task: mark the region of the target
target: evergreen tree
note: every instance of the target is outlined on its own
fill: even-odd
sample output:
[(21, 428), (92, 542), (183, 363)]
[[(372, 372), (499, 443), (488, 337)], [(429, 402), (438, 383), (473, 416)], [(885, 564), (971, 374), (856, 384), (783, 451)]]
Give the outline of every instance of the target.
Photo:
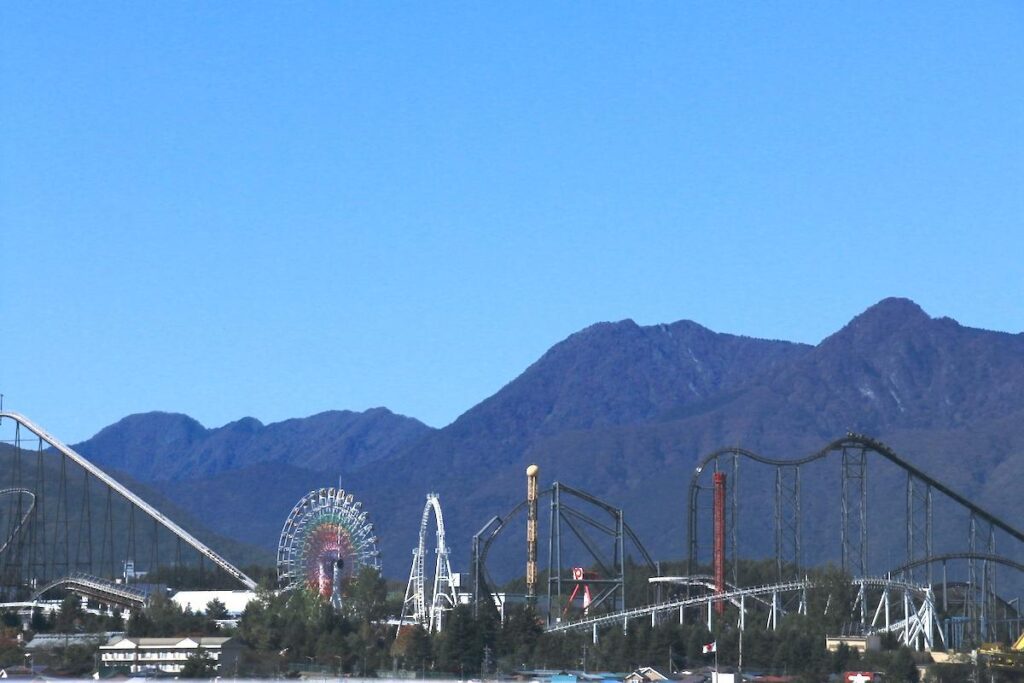
[(906, 647), (901, 647), (892, 652), (890, 659), (890, 663), (886, 671), (890, 680), (896, 682), (916, 683), (918, 679), (918, 670), (910, 649)]
[(182, 668), (180, 677), (186, 679), (206, 679), (213, 678), (216, 674), (216, 662), (207, 652), (201, 649), (197, 649), (194, 653), (189, 654)]
[(81, 598), (69, 593), (62, 601), (55, 622), (55, 630), (62, 633), (82, 630), (85, 613), (81, 605)]
[(440, 635), (437, 662), (439, 668), (453, 673), (466, 674), (476, 674), (483, 659), (483, 641), (469, 605), (457, 605), (450, 613), (446, 627)]
[(221, 620), (228, 619), (229, 615), (225, 604), (217, 598), (214, 598), (207, 603), (205, 613), (207, 618), (211, 620)]

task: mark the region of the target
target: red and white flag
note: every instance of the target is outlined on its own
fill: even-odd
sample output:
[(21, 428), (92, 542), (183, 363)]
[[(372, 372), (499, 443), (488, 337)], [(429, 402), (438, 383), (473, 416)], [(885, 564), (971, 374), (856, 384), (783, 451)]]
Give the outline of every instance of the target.
[(717, 651), (716, 644), (717, 641), (713, 641), (713, 642), (703, 645), (702, 652), (705, 654), (714, 653)]

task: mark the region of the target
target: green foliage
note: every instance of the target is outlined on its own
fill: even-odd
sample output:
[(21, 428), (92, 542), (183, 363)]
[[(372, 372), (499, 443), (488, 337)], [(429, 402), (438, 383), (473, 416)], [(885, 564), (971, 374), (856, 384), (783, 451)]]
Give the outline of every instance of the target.
[(532, 607), (528, 606), (514, 606), (507, 612), (505, 621), (500, 630), (500, 636), (498, 640), (498, 656), (503, 661), (513, 663), (519, 668), (533, 659), (543, 634), (542, 622)]
[(132, 613), (126, 626), (126, 632), (129, 637), (172, 637), (186, 635), (212, 635), (217, 633), (216, 625), (207, 616), (194, 613), (189, 609), (183, 610), (175, 603), (161, 594), (155, 593), (144, 610)]
[(85, 618), (85, 613), (81, 606), (81, 598), (73, 594), (69, 594), (63, 599), (54, 624), (54, 629), (59, 632), (70, 632), (82, 630)]
[(349, 583), (347, 595), (343, 601), (343, 607), (347, 616), (357, 621), (364, 622), (379, 620), (387, 617), (387, 584), (376, 569), (369, 567), (363, 567), (360, 571)]
[(392, 649), (392, 655), (398, 658), (400, 666), (408, 670), (426, 671), (428, 663), (432, 664), (432, 657), (431, 640), (428, 634), (422, 627), (416, 625), (401, 628), (396, 636)]
[(928, 680), (934, 683), (968, 683), (969, 681), (988, 680), (984, 677), (979, 676), (980, 673), (974, 665), (965, 663), (942, 663), (931, 666)]
[(0, 639), (0, 668), (5, 668), (24, 664), (24, 653), (19, 644), (14, 638), (9, 638), (5, 637)]
[(224, 603), (215, 597), (207, 603), (205, 611), (206, 617), (211, 620), (220, 620), (227, 619), (229, 616), (227, 609)]
[(186, 679), (206, 679), (213, 678), (216, 674), (216, 662), (205, 650), (197, 649), (196, 652), (189, 654), (181, 670), (180, 677)]
[(439, 634), (436, 651), (438, 668), (444, 671), (472, 674), (478, 672), (483, 658), (485, 646), (494, 644), (485, 641), (483, 631), (479, 627), (478, 620), (474, 619), (470, 605), (458, 605), (449, 614), (444, 630)]
[[(239, 670), (242, 675), (282, 675), (306, 668), (341, 674), (369, 675), (391, 665), (426, 675), (475, 676), (535, 668), (625, 672), (648, 664), (667, 671), (707, 668), (715, 659), (701, 652), (706, 642), (717, 641), (719, 664), (729, 668), (738, 664), (740, 635), (735, 626), (738, 615), (736, 605), (726, 605), (724, 616), (715, 618), (715, 632), (708, 632), (697, 610), (685, 613), (689, 623), (680, 626), (674, 619), (653, 627), (648, 619), (634, 619), (624, 631), (620, 626), (600, 629), (599, 642), (593, 644), (590, 632), (545, 634), (541, 618), (531, 606), (508, 607), (503, 624), (494, 610), (484, 609), (475, 617), (471, 606), (461, 604), (447, 614), (442, 633), (428, 633), (420, 627), (403, 627), (396, 637), (395, 630), (384, 625), (385, 617), (398, 610), (387, 602), (387, 587), (375, 571), (362, 572), (347, 585), (342, 610), (338, 612), (314, 591), (275, 592), (262, 587), (241, 618), (239, 635), (250, 647)], [(848, 669), (885, 671), (892, 682), (915, 681), (914, 655), (904, 647), (864, 657), (844, 647), (831, 654), (825, 648), (825, 635), (844, 632), (855, 596), (848, 577), (832, 567), (813, 573), (817, 588), (808, 592), (808, 615), (798, 614), (793, 604), (775, 632), (752, 626), (743, 635), (744, 669), (792, 675), (803, 681), (821, 681)], [(743, 563), (738, 569), (752, 581), (774, 580), (775, 563)]]
[(238, 634), (252, 650), (243, 659), (239, 670), (245, 675), (275, 675), (299, 668), (314, 668), (348, 674), (370, 674), (387, 664), (392, 629), (382, 624), (389, 613), (386, 584), (375, 569), (365, 569), (344, 587), (343, 607), (340, 613), (313, 590), (298, 590), (276, 593), (268, 588), (258, 588), (255, 600), (251, 601), (241, 617)]
[(30, 626), (32, 631), (37, 633), (44, 632), (50, 632), (53, 628), (53, 623), (50, 617), (40, 608), (33, 608)]
[[(81, 598), (73, 594), (68, 594), (62, 601), (59, 609), (56, 613), (48, 614), (38, 607), (33, 610), (29, 625), (30, 630), (34, 633), (46, 633), (50, 632), (69, 633), (92, 633), (124, 630), (124, 623), (120, 613), (113, 615), (103, 614), (99, 615), (86, 612), (82, 607)], [(20, 626), (20, 619), (14, 614), (13, 617)]]
[(67, 676), (81, 677), (92, 671), (95, 664), (95, 657), (98, 647), (89, 645), (71, 645), (67, 647), (55, 649), (45, 661), (42, 657), (37, 663), (44, 663)]
[(918, 679), (918, 671), (913, 656), (912, 651), (905, 647), (901, 647), (892, 653), (886, 672), (890, 681), (912, 683), (916, 683)]
[(815, 583), (815, 588), (809, 591), (808, 600), (808, 615), (813, 617), (810, 625), (813, 629), (831, 634), (842, 633), (851, 615), (857, 592), (852, 583), (851, 576), (840, 569), (830, 565), (811, 572), (810, 577)]

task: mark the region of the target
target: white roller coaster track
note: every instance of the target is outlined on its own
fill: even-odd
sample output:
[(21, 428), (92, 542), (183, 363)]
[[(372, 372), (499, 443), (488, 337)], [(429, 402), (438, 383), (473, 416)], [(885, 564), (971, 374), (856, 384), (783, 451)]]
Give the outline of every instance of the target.
[(257, 585), (255, 581), (153, 507), (79, 454), (26, 417), (18, 413), (2, 410), (0, 417), (11, 419), (29, 430), (42, 440), (71, 460), (118, 493), (207, 558), (250, 589), (255, 589)]
[[(934, 645), (935, 619), (934, 597), (931, 588), (896, 579), (876, 577), (853, 579), (852, 585), (858, 589), (857, 604), (865, 614), (867, 587), (881, 589), (882, 596), (871, 623), (863, 623), (868, 633), (894, 632), (898, 634), (900, 642), (908, 646), (916, 645), (930, 651)], [(718, 601), (727, 601), (739, 607), (740, 619), (739, 628), (744, 629), (746, 612), (745, 601), (749, 597), (763, 603), (768, 597), (769, 612), (767, 628), (776, 629), (782, 612), (779, 600), (781, 594), (791, 592), (804, 592), (816, 586), (812, 579), (742, 588), (733, 588), (717, 594), (710, 592), (706, 594), (573, 621), (559, 622), (546, 628), (550, 633), (577, 630), (593, 630), (596, 643), (597, 628), (614, 624), (622, 624), (623, 628), (633, 619), (649, 617), (690, 607), (706, 607), (710, 618), (713, 604)], [(903, 619), (892, 621), (890, 614), (890, 594), (894, 590), (902, 595)], [(703, 586), (705, 577), (664, 577), (664, 582)], [(806, 611), (806, 599), (801, 599), (801, 613)], [(939, 636), (944, 640), (942, 631), (938, 630)]]
[(20, 495), (26, 495), (30, 497), (31, 501), (21, 518), (14, 523), (7, 539), (0, 548), (0, 555), (4, 552), (29, 520), (35, 507), (36, 497), (32, 491), (18, 487), (16, 488), (7, 488), (0, 490), (0, 496), (13, 493)]
[[(413, 552), (413, 561), (400, 621), (402, 625), (417, 624), (430, 631), (440, 631), (443, 626), (444, 613), (453, 609), (457, 601), (449, 559), (449, 549), (446, 544), (443, 516), (438, 495), (430, 492), (427, 497), (420, 524), (418, 545)], [(436, 558), (431, 602), (428, 609), (426, 602), (424, 560), (426, 553), (426, 541), (431, 511), (436, 523)]]

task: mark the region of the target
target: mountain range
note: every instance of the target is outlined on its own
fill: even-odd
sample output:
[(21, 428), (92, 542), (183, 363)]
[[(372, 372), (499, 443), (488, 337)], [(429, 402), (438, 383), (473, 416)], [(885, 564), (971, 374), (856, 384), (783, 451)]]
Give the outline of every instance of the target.
[[(186, 509), (215, 533), (273, 550), (288, 511), (308, 490), (339, 484), (362, 500), (378, 532), (386, 575), (397, 578), (407, 571), (426, 492), (440, 494), (456, 571), (467, 569), (470, 539), (493, 515), (502, 515), (525, 497), (524, 468), (538, 463), (543, 483), (559, 480), (624, 508), (627, 520), (656, 558), (684, 557), (688, 486), (695, 464), (703, 456), (723, 446), (739, 446), (777, 458), (805, 455), (852, 430), (882, 439), (929, 474), (1011, 520), (1020, 507), (1017, 490), (1024, 481), (1024, 335), (968, 328), (949, 318), (932, 318), (911, 300), (892, 298), (875, 304), (816, 346), (717, 333), (689, 320), (643, 327), (630, 320), (595, 324), (558, 343), (502, 389), (439, 430), (379, 407), (362, 413), (338, 411), (267, 425), (249, 417), (212, 430), (184, 415), (151, 413), (129, 416), (75, 447), (99, 466), (127, 473)], [(521, 542), (515, 538), (493, 557), (506, 575), (522, 574)], [(876, 557), (900, 557), (903, 528), (878, 536)], [(770, 535), (757, 531), (742, 544), (748, 557), (768, 556), (772, 548)], [(809, 501), (835, 499), (834, 485), (809, 479), (802, 492)], [(764, 509), (761, 522), (771, 516), (767, 491), (749, 490), (750, 509)], [(805, 549), (809, 562), (831, 559), (829, 552), (811, 545)], [(894, 472), (890, 488), (906, 483)]]

